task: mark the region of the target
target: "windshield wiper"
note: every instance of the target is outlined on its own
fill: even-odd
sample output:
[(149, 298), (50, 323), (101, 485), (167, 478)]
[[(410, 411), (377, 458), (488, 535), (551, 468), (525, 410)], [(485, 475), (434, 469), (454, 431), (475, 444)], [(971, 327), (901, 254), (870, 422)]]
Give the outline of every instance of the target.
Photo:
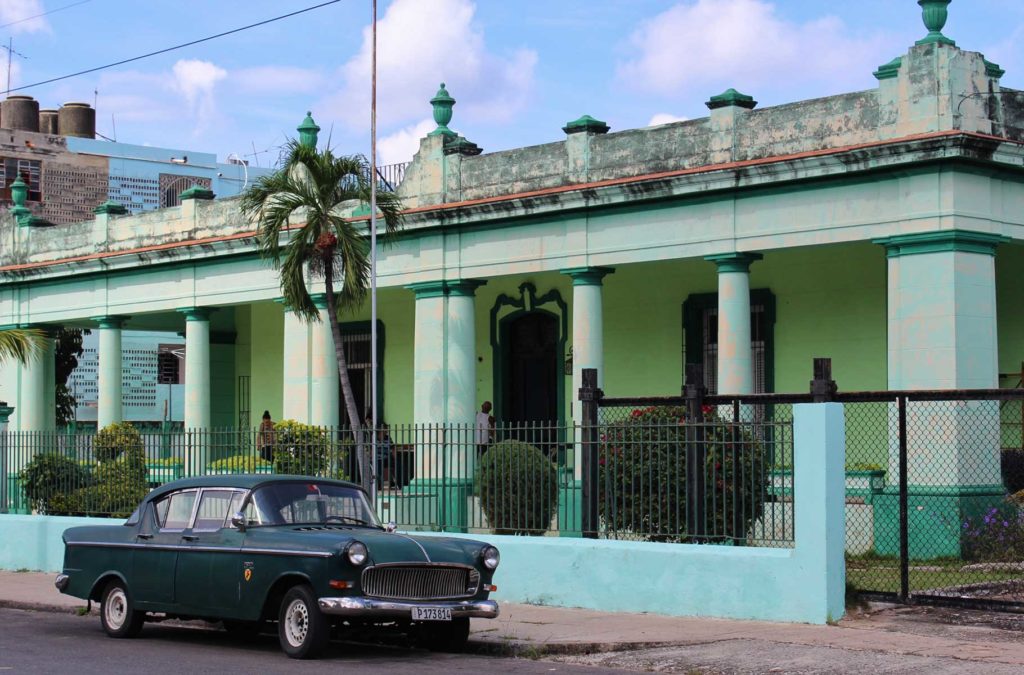
[(327, 524), (334, 520), (339, 520), (343, 522), (351, 522), (349, 523), (365, 526), (372, 526), (372, 524), (364, 520), (350, 516), (338, 515), (333, 515), (325, 517), (323, 524)]

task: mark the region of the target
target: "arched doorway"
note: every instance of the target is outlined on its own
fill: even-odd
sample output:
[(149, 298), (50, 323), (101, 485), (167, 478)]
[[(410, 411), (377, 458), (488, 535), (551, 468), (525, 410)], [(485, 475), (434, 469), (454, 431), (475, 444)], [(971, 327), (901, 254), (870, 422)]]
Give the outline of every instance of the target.
[(502, 389), (500, 417), (504, 424), (557, 424), (559, 417), (559, 378), (561, 373), (560, 330), (558, 317), (544, 309), (512, 314), (501, 323), (502, 367)]

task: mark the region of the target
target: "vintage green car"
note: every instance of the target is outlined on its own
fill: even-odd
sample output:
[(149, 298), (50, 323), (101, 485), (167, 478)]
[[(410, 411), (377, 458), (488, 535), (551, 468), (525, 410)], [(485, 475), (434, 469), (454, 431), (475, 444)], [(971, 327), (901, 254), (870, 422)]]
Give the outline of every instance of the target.
[(460, 650), (469, 635), (469, 617), (498, 617), (498, 604), (488, 598), (499, 559), (498, 549), (481, 541), (430, 536), (412, 537), (381, 526), (363, 489), (343, 481), (298, 476), (222, 475), (178, 480), (151, 491), (123, 526), (87, 526), (66, 529), (64, 568), (55, 583), (60, 592), (99, 603), (102, 626), (111, 637), (137, 636), (145, 621), (169, 618), (220, 620), (231, 631), (256, 632), (276, 622), (281, 648), (292, 658), (311, 658), (324, 649), (335, 627), (395, 624), (422, 645), (445, 650)]

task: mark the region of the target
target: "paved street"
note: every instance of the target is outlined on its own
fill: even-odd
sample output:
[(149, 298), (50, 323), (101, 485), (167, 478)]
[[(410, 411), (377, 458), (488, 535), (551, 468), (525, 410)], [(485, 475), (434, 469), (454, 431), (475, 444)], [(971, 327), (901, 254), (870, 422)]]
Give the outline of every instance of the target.
[(289, 659), (280, 651), (276, 637), (267, 635), (251, 642), (239, 642), (220, 630), (163, 625), (146, 625), (141, 638), (130, 640), (114, 640), (103, 634), (97, 615), (77, 616), (70, 614), (0, 608), (0, 673), (42, 673), (73, 672), (79, 675), (142, 672), (152, 675), (163, 673), (284, 673), (325, 672), (325, 668), (343, 667), (346, 673), (377, 673), (429, 675), (434, 673), (503, 671), (528, 674), (541, 673), (619, 673), (627, 671), (522, 659), (500, 659), (485, 656), (432, 654), (428, 651), (335, 643), (322, 661), (298, 661)]

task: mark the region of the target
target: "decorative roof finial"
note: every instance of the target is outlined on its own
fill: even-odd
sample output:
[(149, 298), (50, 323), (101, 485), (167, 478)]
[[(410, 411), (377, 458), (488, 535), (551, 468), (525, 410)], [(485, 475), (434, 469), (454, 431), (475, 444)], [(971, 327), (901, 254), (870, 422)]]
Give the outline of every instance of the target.
[(26, 202), (28, 193), (28, 186), (19, 174), (10, 185), (11, 197), (13, 204), (9, 210), (20, 226), (29, 226), (32, 222), (32, 217), (31, 210), (26, 206)]
[(453, 112), (452, 109), (456, 102), (456, 100), (450, 96), (445, 87), (445, 83), (442, 82), (439, 89), (435, 95), (430, 101), (433, 107), (433, 117), (438, 126), (435, 130), (429, 133), (430, 136), (440, 135), (455, 136), (455, 132), (449, 129), (447, 125), (451, 121)]
[(311, 115), (311, 111), (307, 111), (306, 117), (297, 128), (299, 135), (299, 141), (301, 145), (315, 149), (317, 144), (318, 134), (321, 128), (316, 124)]
[(948, 16), (948, 6), (952, 0), (918, 0), (918, 4), (922, 7), (922, 19), (929, 32), (926, 37), (916, 42), (917, 45), (937, 43), (955, 46), (955, 41), (945, 36), (941, 32), (946, 23)]

